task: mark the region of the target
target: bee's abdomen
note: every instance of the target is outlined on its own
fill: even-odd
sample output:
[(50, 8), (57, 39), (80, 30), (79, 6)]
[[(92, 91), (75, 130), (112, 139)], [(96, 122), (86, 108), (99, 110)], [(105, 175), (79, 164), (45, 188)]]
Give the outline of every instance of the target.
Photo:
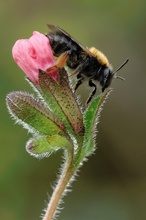
[(51, 33), (46, 36), (49, 38), (52, 49), (53, 49), (54, 55), (58, 57), (59, 56), (64, 52), (69, 51), (71, 52), (69, 53), (73, 53), (78, 51), (78, 49), (77, 45), (72, 42), (73, 41), (68, 38), (57, 34), (55, 34)]
[(57, 33), (51, 33), (46, 36), (49, 38), (50, 42), (50, 44), (52, 48), (54, 55), (54, 56), (59, 57), (62, 53), (67, 52), (68, 52), (69, 57), (67, 63), (67, 64), (70, 68), (75, 69), (78, 65), (80, 61), (78, 55), (80, 51), (81, 50), (79, 46), (68, 37)]

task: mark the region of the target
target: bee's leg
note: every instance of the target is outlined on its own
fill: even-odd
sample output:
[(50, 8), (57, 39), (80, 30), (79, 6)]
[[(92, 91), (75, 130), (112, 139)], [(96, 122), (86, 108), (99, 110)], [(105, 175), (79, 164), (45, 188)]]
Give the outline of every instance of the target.
[(92, 99), (95, 94), (97, 89), (96, 85), (91, 81), (93, 80), (89, 80), (89, 85), (90, 87), (94, 87), (94, 88), (92, 92), (86, 102), (88, 104)]
[(66, 52), (62, 53), (58, 58), (56, 62), (56, 66), (61, 69), (62, 68), (64, 67), (67, 61), (69, 53), (67, 50)]
[(47, 72), (58, 69), (62, 69), (65, 65), (68, 58), (68, 52), (65, 52), (61, 54), (58, 58), (55, 65), (47, 69), (46, 72)]
[(76, 91), (80, 85), (81, 85), (84, 80), (84, 77), (79, 73), (77, 76), (77, 82), (75, 86), (75, 89), (74, 90)]
[[(68, 76), (70, 77), (76, 74), (77, 72), (78, 74), (82, 69), (82, 65), (80, 65)], [(79, 74), (79, 75), (80, 75), (81, 74)], [(79, 77), (80, 79), (80, 76)], [(77, 76), (77, 78), (78, 78), (78, 77)]]

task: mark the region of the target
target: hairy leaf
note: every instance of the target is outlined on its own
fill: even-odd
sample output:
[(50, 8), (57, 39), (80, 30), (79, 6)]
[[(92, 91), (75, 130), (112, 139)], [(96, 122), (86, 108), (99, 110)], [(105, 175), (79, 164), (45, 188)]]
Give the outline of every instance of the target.
[(26, 146), (26, 150), (32, 155), (36, 157), (42, 158), (43, 157), (47, 157), (52, 153), (60, 149), (64, 149), (68, 150), (70, 148), (71, 144), (67, 139), (61, 136), (57, 135), (52, 135), (54, 136), (44, 136), (30, 139), (27, 143)]
[(7, 101), (7, 105), (9, 110), (12, 115), (16, 119), (18, 123), (22, 124), (26, 128), (33, 134), (35, 130), (36, 131), (41, 134), (50, 135), (58, 134), (63, 135), (65, 135), (65, 131), (64, 133), (65, 128), (63, 123), (59, 120), (55, 114), (54, 114), (40, 101), (35, 100), (32, 96), (22, 92), (13, 92), (9, 94), (8, 94), (6, 99)]
[(84, 129), (83, 126), (83, 121), (81, 112), (77, 102), (71, 89), (69, 85), (68, 77), (66, 72), (65, 69), (60, 69), (59, 72), (59, 81), (58, 83), (54, 80), (48, 75), (44, 72), (40, 70), (39, 79), (39, 85), (42, 91), (43, 96), (46, 102), (47, 102), (51, 109), (53, 109), (60, 119), (62, 119), (68, 130), (70, 131), (70, 125), (76, 134), (81, 133), (82, 133)]
[(93, 100), (86, 110), (85, 114), (84, 115), (84, 120), (85, 130), (83, 146), (83, 153), (85, 153), (85, 155), (92, 152), (94, 149), (94, 140), (96, 132), (95, 130), (99, 121), (100, 113), (102, 109), (102, 107), (106, 99), (111, 91), (111, 89), (110, 89), (105, 93), (100, 95)]

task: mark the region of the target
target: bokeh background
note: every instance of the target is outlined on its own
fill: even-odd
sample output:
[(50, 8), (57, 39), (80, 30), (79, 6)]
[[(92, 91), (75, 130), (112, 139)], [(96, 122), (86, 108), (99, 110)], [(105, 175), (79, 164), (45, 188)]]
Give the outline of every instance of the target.
[[(63, 0), (59, 1), (55, 0), (24, 0), (1, 0), (0, 5), (0, 85), (0, 97), (1, 101), (0, 108), (0, 183), (0, 219), (7, 220), (34, 220), (39, 219), (47, 201), (52, 192), (51, 186), (56, 178), (60, 164), (62, 152), (52, 155), (49, 159), (38, 160), (30, 156), (25, 150), (25, 144), (30, 136), (20, 125), (14, 125), (14, 121), (10, 119), (5, 104), (5, 97), (8, 92), (16, 90), (32, 91), (28, 84), (24, 79), (24, 75), (14, 62), (11, 55), (11, 49), (15, 41), (20, 38), (27, 38), (31, 35), (33, 30), (37, 30), (43, 33), (47, 32), (46, 23), (58, 25), (64, 29), (85, 45), (97, 47), (106, 54), (112, 64), (116, 68), (129, 56), (130, 61), (118, 74), (126, 78), (125, 82), (118, 80), (114, 80), (112, 86), (114, 90), (110, 96), (103, 110), (98, 128), (97, 147), (96, 154), (92, 155), (80, 170), (79, 175), (72, 186), (73, 191), (65, 197), (63, 206), (65, 207), (58, 219), (61, 220), (87, 220), (91, 219), (96, 220), (146, 220), (146, 214), (146, 102), (146, 72), (145, 68), (146, 60), (146, 0), (141, 0), (137, 1), (127, 0), (115, 1), (117, 0), (77, 0), (71, 1)], [(83, 86), (78, 92), (84, 101), (87, 97), (89, 92), (87, 88)]]

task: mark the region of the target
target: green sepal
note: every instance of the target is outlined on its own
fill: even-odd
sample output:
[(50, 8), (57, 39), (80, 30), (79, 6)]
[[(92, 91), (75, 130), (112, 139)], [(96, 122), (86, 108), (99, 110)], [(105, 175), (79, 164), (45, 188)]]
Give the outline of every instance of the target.
[(40, 70), (39, 75), (39, 87), (37, 87), (38, 91), (39, 91), (50, 108), (60, 119), (65, 125), (67, 129), (70, 134), (73, 134), (72, 129), (75, 133), (76, 134), (83, 133), (84, 127), (83, 128), (83, 123), (82, 114), (71, 88), (70, 87), (67, 73), (63, 67), (62, 69), (58, 69), (59, 75), (58, 79), (59, 77), (58, 83), (45, 72)]
[(18, 123), (23, 125), (26, 129), (28, 129), (30, 133), (38, 133), (46, 135), (51, 135), (58, 134), (66, 136), (65, 135), (65, 128), (63, 123), (59, 120), (57, 116), (50, 111), (40, 100), (38, 101), (30, 95), (26, 93), (22, 92), (13, 92), (9, 94), (8, 94), (6, 98), (7, 104), (9, 111), (14, 118)]
[(65, 138), (61, 136), (57, 135), (52, 135), (54, 136), (44, 136), (33, 138), (28, 141), (26, 145), (26, 149), (29, 154), (35, 157), (40, 158), (46, 157), (50, 156), (50, 154), (60, 149), (64, 149), (69, 150), (70, 146), (71, 148), (71, 143)]
[(95, 147), (95, 143), (94, 138), (95, 140), (96, 133), (95, 129), (97, 128), (97, 124), (99, 121), (100, 113), (102, 109), (103, 105), (105, 102), (107, 98), (111, 91), (111, 89), (107, 90), (106, 93), (101, 94), (92, 101), (86, 110), (86, 113), (85, 111), (83, 119), (84, 121), (85, 131), (83, 145), (82, 151), (82, 155), (87, 155), (93, 152)]

